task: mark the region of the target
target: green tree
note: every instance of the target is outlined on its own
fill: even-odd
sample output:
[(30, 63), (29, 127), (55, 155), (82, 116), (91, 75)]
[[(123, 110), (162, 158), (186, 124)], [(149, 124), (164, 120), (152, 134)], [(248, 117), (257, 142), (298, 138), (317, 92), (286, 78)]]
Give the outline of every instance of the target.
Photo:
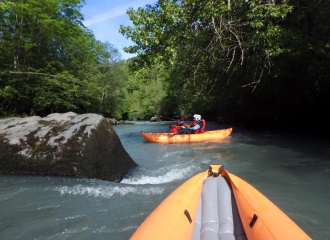
[(128, 103), (128, 112), (127, 114), (129, 119), (136, 120), (149, 119), (155, 115), (161, 115), (165, 108), (165, 100), (167, 88), (165, 81), (168, 75), (164, 68), (159, 65), (154, 65), (150, 68), (142, 69), (131, 74), (128, 80), (127, 85), (126, 99)]
[(51, 110), (64, 109), (75, 109), (72, 99), (75, 98), (71, 93), (76, 91), (80, 84), (79, 79), (74, 77), (75, 71), (71, 69), (73, 61), (71, 55), (75, 53), (69, 52), (71, 44), (76, 41), (77, 37), (86, 34), (81, 25), (82, 17), (79, 11), (81, 5), (81, 1), (73, 0), (52, 0), (8, 1), (2, 1), (1, 22), (0, 31), (2, 34), (0, 53), (1, 89), (7, 89), (8, 91), (2, 93), (3, 103), (2, 107), (5, 112), (24, 112), (33, 115), (47, 108)]
[[(30, 0), (14, 1), (5, 0), (0, 3), (0, 96), (0, 109), (3, 114), (15, 113), (33, 115), (38, 114), (43, 115), (53, 112), (75, 111), (79, 113), (88, 112), (96, 112), (108, 115), (116, 107), (108, 105), (118, 105), (114, 101), (119, 95), (117, 89), (121, 88), (118, 72), (120, 68), (118, 50), (108, 43), (97, 41), (91, 31), (85, 28), (82, 24), (83, 17), (80, 10), (84, 1), (78, 0)], [(120, 112), (117, 111), (116, 115), (120, 116)]]
[(254, 90), (266, 71), (271, 67), (271, 58), (285, 51), (277, 40), (282, 32), (282, 28), (278, 25), (292, 9), (289, 5), (284, 2), (277, 4), (266, 1), (236, 1), (232, 2), (218, 1), (182, 1), (160, 0), (153, 6), (149, 5), (146, 9), (140, 8), (136, 11), (130, 9), (128, 13), (135, 27), (121, 27), (121, 32), (134, 41), (136, 45), (125, 49), (129, 52), (140, 54), (133, 64), (139, 68), (150, 65), (154, 62), (162, 62), (169, 68), (173, 69), (173, 73), (171, 80), (172, 91), (177, 91), (179, 105), (184, 107), (179, 111), (190, 110), (197, 101), (203, 107), (209, 105), (204, 96), (217, 88), (230, 84), (237, 86), (251, 86)]
[(121, 118), (125, 108), (124, 91), (128, 76), (128, 72), (125, 61), (121, 61), (121, 56), (119, 52), (113, 45), (109, 43), (105, 43), (103, 46), (104, 48), (99, 67), (100, 75), (101, 77), (99, 82), (100, 88), (101, 100), (100, 105), (99, 112), (107, 116), (111, 116), (115, 118), (120, 119)]
[(216, 112), (220, 114), (246, 117), (264, 115), (271, 117), (280, 116), (302, 116), (309, 111), (322, 115), (320, 110), (329, 104), (329, 74), (327, 70), (329, 66), (329, 27), (326, 20), (329, 13), (329, 5), (326, 1), (289, 0), (291, 1), (249, 0), (228, 1), (160, 0), (154, 5), (148, 5), (135, 11), (131, 8), (128, 13), (135, 27), (121, 27), (121, 33), (134, 41), (135, 45), (127, 48), (126, 51), (139, 54), (131, 64), (132, 69), (141, 69), (162, 62), (171, 73), (167, 81), (168, 87), (167, 101), (176, 102), (180, 113), (188, 113), (194, 110)]

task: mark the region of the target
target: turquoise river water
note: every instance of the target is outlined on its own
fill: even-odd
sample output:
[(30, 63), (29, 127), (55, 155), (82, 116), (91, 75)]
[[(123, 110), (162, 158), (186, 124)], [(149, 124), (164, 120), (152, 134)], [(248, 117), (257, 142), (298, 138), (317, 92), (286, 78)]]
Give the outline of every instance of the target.
[[(168, 132), (168, 127), (172, 122), (151, 123), (147, 122), (135, 122), (131, 125), (118, 125), (114, 127), (125, 149), (138, 165), (127, 174), (121, 183), (117, 183), (92, 179), (83, 179), (60, 177), (36, 176), (0, 175), (0, 240), (25, 239), (44, 240), (87, 239), (96, 239), (127, 240), (137, 228), (161, 201), (186, 180), (194, 175), (207, 169), (210, 164), (223, 164), (227, 170), (248, 182), (272, 201), (294, 221), (314, 240), (325, 240), (330, 238), (330, 142), (320, 138), (289, 134), (246, 132), (235, 128), (229, 137), (221, 141), (186, 144), (160, 144), (150, 143), (141, 137), (139, 131), (152, 132)], [(220, 129), (225, 127), (209, 122), (206, 129)]]

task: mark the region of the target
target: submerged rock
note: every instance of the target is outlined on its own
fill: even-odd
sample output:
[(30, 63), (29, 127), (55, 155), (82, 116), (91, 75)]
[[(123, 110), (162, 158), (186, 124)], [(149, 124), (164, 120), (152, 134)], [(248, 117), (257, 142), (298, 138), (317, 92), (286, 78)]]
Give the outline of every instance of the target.
[(0, 173), (30, 174), (37, 175), (52, 175), (94, 178), (113, 181), (120, 181), (128, 169), (136, 165), (136, 164), (127, 153), (123, 147), (118, 136), (106, 119), (99, 115), (95, 114), (84, 114), (80, 115), (72, 112), (62, 114), (56, 113), (43, 118), (39, 117), (19, 118), (4, 119), (0, 121)]
[(152, 117), (151, 116), (150, 122), (155, 122), (162, 121), (161, 117), (160, 117), (156, 115)]
[(107, 118), (107, 120), (110, 125), (114, 125), (127, 124), (132, 124), (134, 123), (129, 123), (122, 120), (118, 121), (115, 119), (111, 119)]

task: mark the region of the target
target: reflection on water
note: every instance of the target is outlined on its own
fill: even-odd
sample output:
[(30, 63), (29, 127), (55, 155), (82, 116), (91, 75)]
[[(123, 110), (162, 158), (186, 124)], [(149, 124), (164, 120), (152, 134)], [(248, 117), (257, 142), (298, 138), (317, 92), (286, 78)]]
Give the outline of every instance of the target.
[[(190, 177), (207, 169), (210, 164), (223, 164), (227, 170), (248, 182), (266, 196), (280, 208), (315, 240), (330, 239), (330, 227), (328, 223), (330, 219), (330, 180), (330, 145), (323, 140), (292, 135), (266, 134), (244, 132), (234, 128), (232, 134), (226, 139), (211, 142), (174, 144), (156, 144), (147, 142), (138, 132), (169, 132), (168, 126), (174, 122), (160, 123), (141, 122), (131, 125), (119, 125), (114, 127), (125, 149), (138, 165), (127, 174), (121, 183), (115, 183), (93, 179), (82, 179), (58, 177), (40, 177), (32, 176), (0, 175), (0, 239), (98, 239), (127, 240), (141, 223), (164, 198)], [(224, 128), (215, 124), (207, 123), (211, 130)]]
[[(197, 146), (192, 148), (193, 149), (203, 150), (212, 149), (217, 149), (222, 147), (222, 144), (227, 144), (225, 145), (232, 144), (232, 142), (228, 139), (220, 139), (222, 140), (217, 140), (207, 141), (207, 143), (206, 144), (205, 143), (205, 142), (200, 143), (199, 142)], [(212, 144), (216, 142), (218, 144)], [(206, 145), (203, 145), (201, 144), (204, 144)]]

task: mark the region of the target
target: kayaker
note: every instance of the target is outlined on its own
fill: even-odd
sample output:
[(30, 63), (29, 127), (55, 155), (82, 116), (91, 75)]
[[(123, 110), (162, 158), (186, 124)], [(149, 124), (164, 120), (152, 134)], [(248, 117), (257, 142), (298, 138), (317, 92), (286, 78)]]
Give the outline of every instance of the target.
[(176, 121), (177, 126), (185, 126), (184, 119), (183, 117), (178, 117)]
[(187, 127), (183, 126), (183, 130), (184, 129), (192, 130), (191, 133), (196, 134), (204, 133), (205, 125), (205, 120), (203, 119), (201, 119), (201, 115), (197, 114), (194, 114), (193, 118), (194, 120), (192, 127)]

